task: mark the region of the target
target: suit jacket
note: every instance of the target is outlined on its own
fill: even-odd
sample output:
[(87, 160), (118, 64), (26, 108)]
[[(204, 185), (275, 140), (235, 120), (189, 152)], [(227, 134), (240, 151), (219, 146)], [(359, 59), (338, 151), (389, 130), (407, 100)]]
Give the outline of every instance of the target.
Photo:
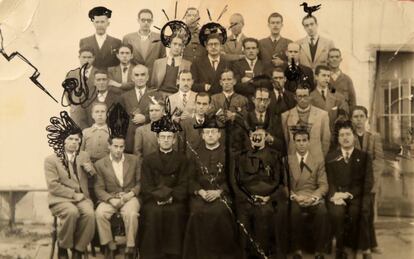
[[(165, 155), (158, 150), (145, 157), (142, 166), (142, 194), (144, 202), (149, 201), (155, 202), (167, 200), (169, 197), (173, 197), (173, 202), (186, 200), (187, 194), (187, 160), (183, 154), (173, 151)], [(166, 158), (167, 160), (162, 159), (162, 157)]]
[(95, 53), (95, 59), (93, 65), (98, 68), (105, 69), (109, 67), (118, 65), (119, 61), (116, 56), (117, 51), (121, 44), (121, 41), (118, 39), (108, 35), (107, 36), (101, 48), (99, 48), (95, 35), (91, 35), (91, 36), (81, 39), (79, 44), (80, 48), (88, 47), (93, 49)]
[(247, 37), (242, 33), (240, 36), (240, 40), (236, 40), (238, 39), (233, 35), (229, 36), (226, 42), (223, 46), (223, 54), (227, 60), (232, 61), (238, 60), (242, 58), (243, 58), (244, 54), (243, 53), (243, 44), (242, 46), (243, 40)]
[(76, 158), (76, 165), (79, 181), (74, 173), (70, 173), (71, 177), (69, 178), (67, 169), (66, 169), (61, 160), (56, 154), (52, 154), (45, 159), (44, 164), (45, 176), (48, 189), (48, 200), (49, 206), (63, 202), (75, 202), (74, 197), (74, 193), (83, 193), (86, 198), (90, 198), (88, 190), (88, 177), (97, 173), (94, 168), (91, 173), (86, 172), (81, 165), (87, 162), (91, 162), (88, 153), (81, 150)]
[(355, 147), (369, 154), (372, 160), (373, 172), (373, 187), (371, 191), (373, 193), (379, 193), (380, 178), (383, 172), (385, 164), (384, 161), (384, 152), (383, 152), (381, 136), (375, 132), (366, 131), (363, 137), (363, 143), (361, 144), (357, 136), (355, 136)]
[(184, 112), (181, 115), (181, 119), (183, 119), (190, 118), (194, 113), (195, 109), (196, 93), (190, 90), (190, 91), (186, 93), (187, 103), (185, 107), (184, 108), (183, 103), (179, 92), (173, 94), (168, 97), (169, 101), (170, 101), (171, 111), (172, 113), (176, 108)]
[(329, 85), (330, 87), (334, 89), (339, 93), (340, 93), (345, 96), (345, 101), (347, 102), (349, 107), (352, 107), (356, 105), (356, 96), (354, 86), (351, 78), (347, 75), (341, 72), (337, 79), (335, 81), (331, 78)]
[[(129, 115), (130, 116), (130, 120), (127, 133), (126, 139), (126, 143), (125, 152), (129, 153), (133, 153), (134, 147), (134, 139), (136, 128), (149, 122), (148, 108), (151, 101), (150, 95), (156, 97), (159, 95), (155, 90), (148, 89), (147, 87), (144, 93), (139, 102), (136, 93), (135, 88), (121, 95), (121, 103)], [(136, 111), (138, 111), (146, 117), (146, 121), (142, 124), (136, 125), (132, 120)]]
[(275, 114), (280, 115), (284, 112), (291, 109), (296, 106), (297, 102), (296, 101), (295, 96), (292, 92), (288, 91), (284, 91), (284, 92), (282, 96), (283, 97), (276, 100), (276, 96), (274, 91), (270, 91), (270, 101), (268, 109), (271, 113)]
[(140, 161), (144, 157), (158, 150), (158, 146), (157, 135), (155, 132), (151, 131), (151, 122), (136, 128), (135, 134), (134, 147), (134, 154), (137, 155), (137, 156)]
[(332, 40), (319, 36), (319, 39), (318, 39), (316, 52), (314, 58), (314, 60), (312, 61), (309, 43), (307, 37), (304, 38), (297, 41), (297, 42), (301, 47), (300, 53), (299, 56), (300, 64), (307, 66), (312, 68), (312, 70), (315, 70), (316, 66), (321, 65), (326, 65), (327, 61), (328, 53), (331, 48), (334, 48), (334, 44)]
[(123, 171), (123, 186), (121, 186), (119, 181), (116, 176), (109, 155), (106, 156), (95, 163), (95, 167), (97, 172), (97, 181), (95, 182), (94, 189), (97, 197), (100, 201), (104, 202), (108, 202), (111, 198), (115, 197), (117, 193), (122, 192), (134, 192), (135, 196), (138, 197), (141, 187), (141, 165), (138, 160), (134, 155), (124, 154)]
[(225, 68), (230, 68), (230, 63), (222, 56), (220, 57), (220, 61), (217, 66), (217, 70), (214, 70), (207, 55), (197, 59), (193, 62), (191, 66), (191, 70), (194, 81), (192, 88), (193, 91), (198, 92), (205, 92), (205, 84), (210, 84), (211, 88), (209, 89), (208, 93), (212, 95), (213, 94), (219, 93), (223, 90), (219, 83), (220, 78), (221, 74)]
[(134, 87), (134, 83), (132, 80), (132, 71), (135, 65), (131, 64), (130, 65), (127, 72), (128, 73), (127, 77), (127, 81), (126, 83), (122, 83), (122, 76), (121, 65), (116, 66), (108, 68), (108, 77), (109, 79), (117, 82), (122, 84), (122, 86), (120, 87), (111, 86), (112, 91), (120, 95), (129, 90), (133, 89)]
[[(95, 82), (94, 83), (95, 78), (94, 74), (97, 68), (93, 67), (92, 68), (86, 83), (89, 90), (89, 96), (86, 102), (81, 105), (70, 104), (70, 108), (69, 113), (70, 116), (76, 124), (82, 129), (88, 128), (89, 126), (88, 122), (88, 118), (84, 107), (88, 105), (92, 99), (95, 91), (96, 91)], [(79, 83), (81, 82), (79, 74), (80, 68), (71, 71), (67, 74), (65, 79), (72, 78), (77, 79)], [(74, 92), (72, 92), (72, 99), (79, 102), (79, 98), (74, 95)], [(66, 93), (64, 98), (69, 105), (69, 99)], [(83, 100), (86, 97), (82, 97)]]
[(335, 122), (338, 117), (338, 112), (340, 108), (348, 114), (349, 114), (349, 108), (346, 102), (344, 96), (337, 92), (333, 94), (327, 89), (325, 95), (326, 101), (325, 101), (320, 93), (316, 88), (315, 90), (314, 90), (310, 93), (311, 103), (314, 106), (324, 110), (328, 112), (330, 124), (330, 128), (333, 133)]
[[(166, 73), (166, 70), (168, 58), (166, 57), (155, 60), (153, 67), (151, 79), (151, 86), (156, 88), (159, 89), (162, 85), (164, 81)], [(179, 67), (179, 71), (186, 70), (190, 70), (191, 66), (191, 62), (187, 60), (183, 59), (182, 59), (180, 64)]]
[[(140, 53), (141, 38), (138, 32), (133, 32), (128, 34), (123, 37), (123, 43), (131, 44), (133, 48), (133, 57), (134, 55), (133, 62), (136, 64), (142, 64), (146, 66), (149, 70), (149, 75), (151, 75), (153, 65), (156, 59), (162, 58), (166, 56), (166, 50), (161, 41), (160, 40), (160, 33), (151, 32), (149, 36), (150, 46), (147, 53), (146, 57), (143, 56), (143, 53)], [(157, 40), (159, 42), (153, 42)]]
[[(295, 93), (295, 89), (297, 88), (298, 83), (305, 83), (309, 85), (310, 89), (310, 92), (314, 90), (316, 86), (315, 85), (314, 74), (313, 70), (309, 67), (302, 64), (299, 64), (299, 72), (301, 75), (299, 80), (297, 81), (293, 81), (287, 80), (285, 84), (285, 89), (293, 93)], [(286, 68), (288, 65), (288, 63), (285, 63)]]
[(216, 112), (220, 109), (225, 110), (229, 110), (233, 112), (238, 112), (242, 115), (246, 113), (247, 111), (248, 102), (247, 98), (243, 96), (236, 93), (233, 93), (231, 97), (229, 102), (227, 102), (226, 98), (223, 92), (213, 95), (211, 98), (211, 103), (212, 109)]
[[(321, 159), (323, 160), (327, 153), (328, 153), (331, 139), (331, 135), (329, 127), (329, 117), (327, 112), (319, 108), (315, 107), (311, 105), (308, 123), (311, 124), (310, 137), (310, 153), (315, 157), (320, 160)], [(297, 125), (299, 118), (298, 111), (296, 107), (295, 107), (281, 114), (282, 119), (283, 131), (288, 149), (288, 154), (294, 154), (295, 150), (292, 132), (289, 129), (290, 126)]]
[(352, 200), (357, 201), (363, 201), (365, 208), (369, 208), (370, 200), (370, 193), (372, 189), (373, 183), (372, 161), (368, 153), (355, 148), (352, 153), (348, 165), (345, 163), (340, 148), (329, 153), (326, 157), (325, 164), (329, 187), (328, 196), (330, 198), (337, 192), (348, 192), (353, 196)]
[(286, 52), (288, 44), (292, 42), (292, 40), (286, 38), (280, 37), (280, 38), (277, 42), (276, 47), (272, 41), (271, 37), (269, 36), (259, 41), (259, 52), (260, 58), (265, 64), (269, 64), (273, 65), (271, 62), (273, 58), (273, 54), (278, 56), (283, 60), (287, 61)]
[(328, 185), (326, 173), (325, 168), (325, 164), (324, 160), (316, 157), (309, 153), (305, 161), (304, 161), (306, 165), (301, 172), (300, 165), (300, 160), (299, 162), (296, 153), (288, 156), (288, 160), (290, 177), (290, 184), (291, 192), (297, 195), (314, 196), (314, 197), (323, 198), (328, 191)]

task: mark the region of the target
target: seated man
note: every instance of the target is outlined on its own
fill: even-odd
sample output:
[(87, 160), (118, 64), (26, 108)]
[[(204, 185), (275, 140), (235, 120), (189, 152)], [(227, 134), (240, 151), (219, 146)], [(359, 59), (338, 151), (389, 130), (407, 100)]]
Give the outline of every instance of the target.
[[(83, 253), (93, 238), (95, 233), (95, 216), (92, 202), (89, 197), (88, 186), (88, 178), (95, 175), (95, 170), (91, 162), (87, 153), (79, 150), (82, 137), (81, 129), (76, 125), (66, 112), (63, 112), (66, 116), (61, 115), (61, 119), (46, 128), (50, 132), (48, 136), (50, 144), (54, 144), (55, 154), (49, 156), (45, 159), (44, 166), (45, 174), (48, 190), (48, 202), (50, 210), (54, 216), (59, 217), (61, 226), (58, 237), (58, 257), (64, 259), (69, 259), (67, 249), (72, 249), (72, 258), (77, 259), (81, 259)], [(62, 145), (64, 149), (55, 148)], [(75, 127), (65, 127), (67, 125), (73, 126)]]
[[(328, 209), (332, 222), (333, 229), (336, 241), (336, 259), (348, 258), (344, 249), (346, 245), (352, 248), (355, 252), (362, 249), (364, 259), (371, 259), (369, 224), (369, 219), (371, 191), (373, 186), (373, 170), (371, 158), (368, 153), (355, 148), (355, 132), (351, 121), (338, 121), (335, 128), (339, 148), (329, 153), (326, 158), (326, 169), (329, 187), (328, 196)], [(348, 233), (344, 233), (347, 228)]]
[(294, 254), (293, 258), (298, 259), (302, 258), (301, 244), (305, 224), (303, 216), (304, 212), (311, 217), (311, 224), (312, 240), (315, 247), (316, 259), (323, 259), (327, 242), (328, 226), (328, 215), (324, 200), (324, 197), (328, 190), (328, 186), (324, 162), (323, 160), (316, 157), (310, 152), (310, 136), (308, 126), (296, 125), (289, 128), (292, 132), (296, 153), (288, 156), (289, 174), (286, 181), (289, 185), (288, 190), (290, 190), (289, 197), (291, 201), (291, 207), (289, 212), (287, 201), (279, 203), (276, 224), (277, 242), (284, 253), (286, 253), (286, 238), (289, 234), (287, 231), (288, 217), (290, 217), (292, 234), (292, 243)]
[[(109, 120), (109, 124), (111, 134), (108, 140), (110, 154), (99, 160), (95, 164), (98, 177), (95, 186), (95, 192), (97, 197), (100, 202), (96, 210), (96, 219), (101, 245), (105, 247), (105, 254), (106, 258), (113, 258), (113, 251), (117, 248), (113, 238), (110, 223), (110, 219), (114, 213), (118, 211), (122, 216), (125, 225), (126, 237), (126, 258), (134, 258), (135, 247), (136, 243), (136, 236), (138, 228), (138, 220), (140, 205), (138, 198), (141, 186), (140, 180), (141, 174), (141, 167), (136, 156), (124, 153), (125, 145), (125, 138), (128, 122), (128, 116), (125, 118), (121, 118), (122, 126), (120, 130), (116, 120)], [(112, 118), (118, 114), (126, 113), (118, 103), (109, 113), (108, 118)]]
[(199, 147), (191, 160), (189, 170), (189, 192), (191, 196), (190, 205), (190, 214), (185, 235), (183, 257), (185, 259), (218, 258), (240, 258), (240, 249), (237, 244), (237, 231), (235, 222), (232, 216), (231, 208), (226, 205), (230, 198), (229, 193), (229, 188), (225, 171), (225, 147), (221, 145), (219, 140), (221, 136), (215, 117), (207, 118), (202, 126), (204, 144)]
[[(273, 220), (274, 208), (272, 203), (276, 200), (279, 186), (282, 184), (282, 162), (280, 153), (265, 146), (265, 130), (260, 128), (250, 131), (250, 136), (251, 146), (236, 157), (234, 165), (231, 171), (232, 184), (235, 192), (236, 206), (237, 216), (239, 220), (245, 227), (264, 254), (268, 256), (272, 253), (272, 232), (268, 230), (273, 229)], [(242, 232), (242, 236), (244, 251), (248, 258), (256, 258), (263, 255), (257, 252), (246, 236)]]
[(143, 199), (142, 228), (143, 229), (141, 243), (140, 256), (145, 259), (168, 258), (173, 259), (177, 259), (181, 258), (182, 252), (182, 244), (186, 224), (187, 172), (187, 161), (184, 155), (173, 150), (173, 145), (176, 140), (176, 132), (181, 128), (170, 119), (166, 114), (161, 120), (152, 123), (152, 129), (157, 135), (159, 149), (144, 158), (142, 168), (142, 195)]
[(195, 107), (195, 101), (196, 93), (191, 90), (194, 81), (193, 80), (191, 72), (188, 70), (181, 70), (178, 75), (177, 82), (179, 89), (177, 93), (173, 94), (168, 97), (171, 107), (171, 112), (174, 112), (176, 110), (175, 116), (181, 120), (184, 120), (193, 116), (194, 111)]
[(131, 61), (133, 57), (133, 47), (129, 44), (122, 44), (117, 50), (117, 55), (116, 55), (120, 62), (120, 65), (108, 68), (109, 85), (111, 86), (111, 90), (116, 93), (120, 95), (125, 92), (134, 88), (134, 83), (132, 80), (132, 71), (134, 66)]

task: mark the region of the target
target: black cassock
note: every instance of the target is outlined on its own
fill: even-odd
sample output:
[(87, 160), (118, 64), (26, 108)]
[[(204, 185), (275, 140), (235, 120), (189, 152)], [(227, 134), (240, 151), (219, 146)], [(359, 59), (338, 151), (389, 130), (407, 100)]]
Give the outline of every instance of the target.
[(208, 190), (215, 190), (219, 189), (223, 190), (222, 196), (229, 201), (229, 188), (225, 171), (225, 151), (224, 146), (220, 145), (217, 149), (210, 150), (203, 145), (197, 150), (198, 156), (194, 157), (190, 162), (189, 175), (189, 192), (191, 196), (190, 205), (190, 214), (185, 235), (183, 259), (202, 259), (235, 258), (240, 258), (240, 254), (241, 250), (238, 244), (237, 226), (231, 213), (224, 203), (219, 198), (212, 202), (205, 202), (199, 195), (195, 195), (194, 192), (201, 189)]
[[(143, 259), (154, 258), (163, 258), (166, 256), (180, 256), (182, 252), (182, 242), (184, 238), (184, 234), (187, 215), (186, 210), (187, 186), (187, 162), (185, 156), (175, 151), (165, 153), (158, 151), (149, 155), (143, 159), (142, 172), (142, 191), (143, 205), (141, 223), (141, 234), (140, 253)], [(157, 202), (167, 201), (169, 197), (173, 197), (173, 203), (164, 205), (158, 205)]]

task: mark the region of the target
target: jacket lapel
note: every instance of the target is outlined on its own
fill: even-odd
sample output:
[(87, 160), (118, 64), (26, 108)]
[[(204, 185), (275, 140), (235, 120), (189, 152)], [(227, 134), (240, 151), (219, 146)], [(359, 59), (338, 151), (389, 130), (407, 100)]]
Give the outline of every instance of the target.
[(291, 174), (293, 177), (293, 181), (295, 189), (298, 184), (301, 176), (301, 171), (299, 165), (299, 163), (297, 159), (296, 154), (292, 154), (294, 155), (289, 155), (289, 162)]
[(128, 179), (127, 174), (129, 172), (129, 168), (130, 162), (129, 164), (129, 159), (128, 157), (124, 155), (125, 158), (123, 164), (123, 183), (125, 187)]
[(306, 38), (302, 41), (301, 47), (303, 50), (310, 64), (312, 64), (311, 57), (310, 48)]
[(160, 86), (163, 82), (163, 80), (166, 74), (167, 58), (162, 58), (160, 63), (160, 67), (157, 68), (157, 70), (158, 72), (156, 73), (158, 78), (157, 80)]
[(320, 58), (322, 50), (325, 46), (325, 42), (323, 38), (319, 37), (318, 42), (318, 43), (315, 54), (314, 62), (317, 63), (318, 59)]
[(106, 167), (108, 170), (108, 174), (111, 175), (114, 179), (117, 185), (121, 187), (121, 185), (117, 177), (116, 176), (114, 169), (112, 165), (112, 161), (111, 160), (110, 161), (109, 154), (106, 158), (105, 164), (106, 162)]

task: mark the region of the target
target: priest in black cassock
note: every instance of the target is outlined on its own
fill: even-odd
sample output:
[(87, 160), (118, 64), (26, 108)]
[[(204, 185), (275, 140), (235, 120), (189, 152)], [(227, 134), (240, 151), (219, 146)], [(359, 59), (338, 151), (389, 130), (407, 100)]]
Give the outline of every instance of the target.
[(184, 155), (173, 150), (173, 145), (176, 141), (176, 132), (182, 129), (180, 125), (175, 123), (169, 114), (163, 116), (160, 120), (156, 121), (151, 124), (151, 130), (157, 133), (159, 148), (156, 152), (150, 154), (143, 159), (142, 170), (142, 197), (143, 201), (142, 224), (142, 235), (140, 247), (140, 258), (145, 259), (177, 259), (182, 258), (182, 243), (184, 238), (184, 234), (187, 215), (186, 211), (187, 189), (187, 162)]
[(225, 171), (226, 166), (225, 153), (225, 146), (220, 144), (220, 140), (221, 134), (217, 123), (216, 116), (206, 118), (202, 126), (202, 138), (205, 143), (196, 149), (196, 153), (190, 162), (189, 174), (190, 214), (185, 235), (183, 257), (185, 259), (221, 259), (240, 258), (240, 247), (238, 246), (237, 227), (232, 210), (226, 204), (230, 205), (228, 178)]
[(272, 251), (272, 231), (268, 231), (274, 228), (273, 216), (275, 212), (274, 205), (278, 197), (279, 190), (283, 182), (283, 169), (281, 155), (279, 152), (265, 145), (266, 132), (263, 128), (259, 127), (251, 130), (249, 134), (250, 138), (250, 147), (237, 156), (231, 171), (233, 189), (235, 190), (236, 210), (239, 221), (244, 225), (254, 241), (262, 251), (260, 253), (257, 251), (258, 247), (254, 247), (249, 241), (246, 236), (242, 236), (245, 258), (261, 258), (263, 252), (267, 256), (271, 255), (274, 251)]

